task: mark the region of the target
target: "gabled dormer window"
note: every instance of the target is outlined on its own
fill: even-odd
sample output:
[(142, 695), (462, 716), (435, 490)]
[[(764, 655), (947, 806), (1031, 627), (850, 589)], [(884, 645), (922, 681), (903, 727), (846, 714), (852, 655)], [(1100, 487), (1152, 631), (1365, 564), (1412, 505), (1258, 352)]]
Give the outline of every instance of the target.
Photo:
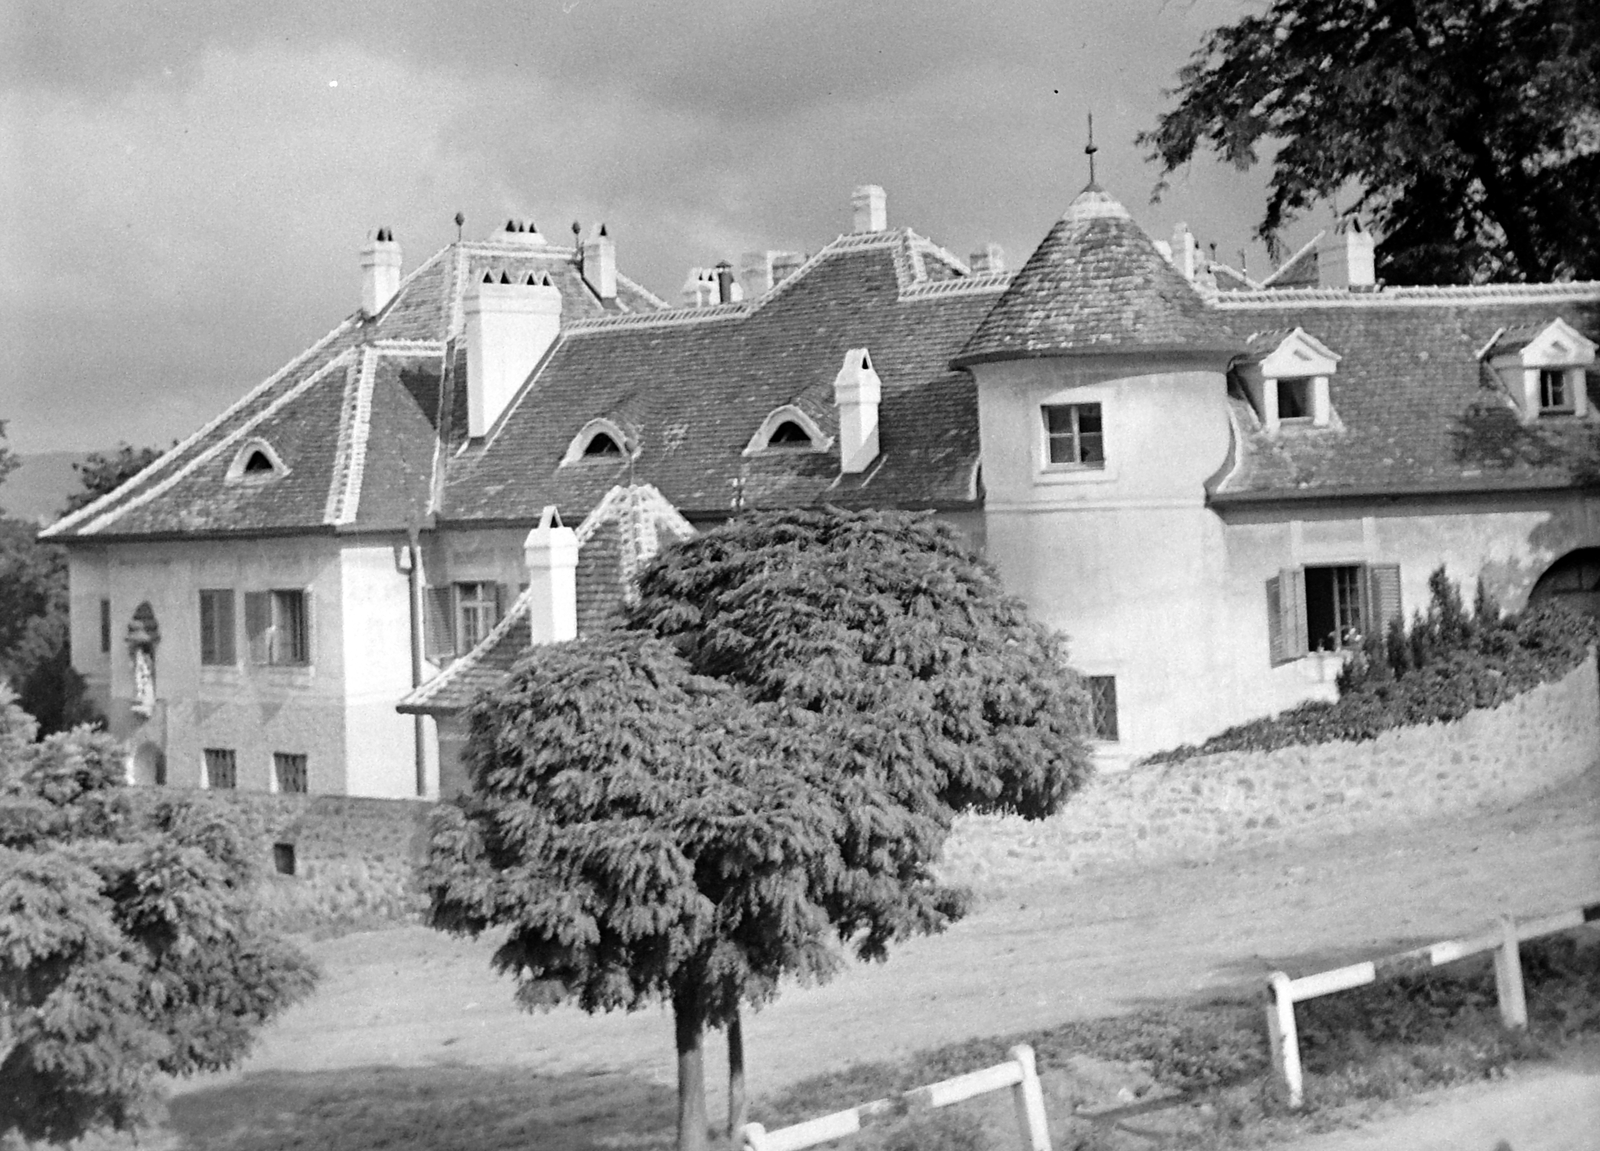
[(248, 441), (237, 450), (226, 474), (226, 481), (234, 483), (264, 483), (283, 475), (287, 475), (289, 471), (271, 445), (265, 439), (255, 438)]
[(795, 405), (786, 405), (770, 412), (744, 450), (745, 455), (769, 452), (819, 452), (828, 450), (832, 443), (832, 438), (827, 436), (812, 418)]
[(572, 440), (562, 461), (563, 466), (571, 464), (617, 462), (634, 454), (629, 438), (614, 422), (604, 419), (595, 419), (586, 424)]
[(1596, 345), (1558, 316), (1547, 323), (1522, 325), (1498, 330), (1481, 352), (1480, 359), (1486, 359), (1506, 389), (1524, 421), (1529, 422), (1542, 418), (1584, 417), (1588, 415), (1587, 369), (1594, 364)]
[(1251, 338), (1253, 353), (1239, 365), (1239, 374), (1268, 434), (1276, 434), (1285, 427), (1324, 428), (1334, 423), (1329, 382), (1342, 358), (1300, 327), (1288, 332), (1261, 333)]

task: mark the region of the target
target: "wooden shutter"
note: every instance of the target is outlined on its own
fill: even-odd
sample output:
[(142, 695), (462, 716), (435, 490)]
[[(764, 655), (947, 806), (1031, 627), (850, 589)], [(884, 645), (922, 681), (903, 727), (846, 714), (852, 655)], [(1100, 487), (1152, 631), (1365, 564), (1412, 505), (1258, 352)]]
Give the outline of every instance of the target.
[(237, 663), (235, 606), (235, 595), (231, 588), (220, 592), (217, 598), (215, 621), (217, 650), (221, 664), (231, 666)]
[(495, 585), (495, 613), (491, 628), (498, 625), (505, 615), (513, 599), (509, 585), (498, 581)]
[(270, 592), (245, 592), (245, 615), (247, 638), (251, 663), (268, 664), (271, 659), (271, 613)]
[(297, 633), (293, 638), (294, 649), (290, 656), (290, 662), (310, 666), (313, 656), (312, 646), (313, 624), (312, 610), (313, 598), (311, 588), (299, 592), (300, 608)]
[(440, 587), (428, 587), (424, 589), (423, 602), (425, 618), (424, 624), (425, 654), (430, 661), (437, 663), (455, 653), (453, 618), (453, 588), (448, 585)]
[(1401, 599), (1400, 568), (1398, 564), (1369, 565), (1366, 569), (1367, 598), (1371, 621), (1368, 625), (1376, 635), (1384, 635), (1391, 621), (1397, 619), (1403, 620), (1403, 609)]
[(1271, 662), (1275, 665), (1299, 658), (1308, 652), (1304, 573), (1303, 569), (1283, 569), (1278, 575), (1266, 581), (1267, 605)]

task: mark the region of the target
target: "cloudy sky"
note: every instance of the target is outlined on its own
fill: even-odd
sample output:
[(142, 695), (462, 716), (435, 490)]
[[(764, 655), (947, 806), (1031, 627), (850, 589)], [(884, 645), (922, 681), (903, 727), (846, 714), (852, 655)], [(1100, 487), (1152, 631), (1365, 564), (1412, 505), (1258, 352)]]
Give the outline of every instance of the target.
[(1169, 102), (1163, 94), (1207, 28), (1236, 17), (1242, 0), (742, 0), (417, 0), (0, 0), (0, 330), (9, 353), (0, 364), (0, 411), (12, 448), (24, 452), (165, 443), (190, 431), (358, 306), (360, 246), (373, 226), (392, 227), (410, 268), (455, 237), (454, 213), (465, 212), (467, 236), (484, 236), (509, 215), (532, 216), (548, 235), (566, 236), (572, 220), (608, 222), (622, 271), (674, 302), (688, 268), (765, 246), (813, 251), (848, 227), (851, 187), (869, 181), (887, 187), (891, 224), (910, 226), (963, 255), (994, 239), (1018, 265), (1085, 181), (1084, 115), (1094, 109), (1101, 181), (1159, 238), (1181, 219), (1231, 263), (1247, 247), (1252, 272), (1266, 270), (1265, 250), (1249, 241), (1266, 177), (1205, 160), (1178, 174), (1161, 204), (1148, 203), (1158, 173), (1132, 141)]

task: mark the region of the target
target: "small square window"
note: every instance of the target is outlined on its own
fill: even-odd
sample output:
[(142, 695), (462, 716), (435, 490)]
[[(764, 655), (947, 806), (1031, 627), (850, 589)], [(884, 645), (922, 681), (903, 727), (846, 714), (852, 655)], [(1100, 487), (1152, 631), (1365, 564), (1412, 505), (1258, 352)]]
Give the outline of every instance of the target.
[(1281, 378), (1276, 381), (1279, 420), (1302, 419), (1309, 419), (1313, 416), (1311, 395), (1312, 381), (1308, 378)]
[(1063, 405), (1047, 405), (1042, 409), (1047, 441), (1047, 459), (1049, 464), (1101, 468), (1105, 462), (1101, 405), (1097, 403)]
[(274, 843), (273, 848), (274, 869), (279, 874), (293, 877), (296, 873), (296, 852), (295, 845), (291, 843)]
[(237, 788), (236, 754), (233, 749), (208, 748), (203, 751), (205, 772), (204, 786), (209, 789), (233, 789)]
[(1094, 739), (1111, 742), (1119, 741), (1117, 706), (1116, 681), (1114, 676), (1088, 676), (1087, 681), (1091, 705), (1092, 734)]
[(285, 794), (305, 794), (308, 790), (307, 756), (303, 754), (283, 753), (274, 753), (274, 791)]
[(1563, 369), (1540, 369), (1540, 412), (1556, 413), (1571, 412), (1575, 409), (1573, 389), (1570, 385), (1567, 372)]

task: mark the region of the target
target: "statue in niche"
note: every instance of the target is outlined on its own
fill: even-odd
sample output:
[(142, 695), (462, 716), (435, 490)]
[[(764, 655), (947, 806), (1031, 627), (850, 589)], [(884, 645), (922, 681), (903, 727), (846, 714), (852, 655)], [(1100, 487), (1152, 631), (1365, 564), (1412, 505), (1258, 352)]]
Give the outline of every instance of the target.
[(134, 687), (131, 711), (147, 718), (154, 713), (156, 701), (156, 679), (155, 652), (160, 638), (159, 627), (152, 606), (146, 601), (139, 604), (129, 625), (127, 641), (132, 662)]

